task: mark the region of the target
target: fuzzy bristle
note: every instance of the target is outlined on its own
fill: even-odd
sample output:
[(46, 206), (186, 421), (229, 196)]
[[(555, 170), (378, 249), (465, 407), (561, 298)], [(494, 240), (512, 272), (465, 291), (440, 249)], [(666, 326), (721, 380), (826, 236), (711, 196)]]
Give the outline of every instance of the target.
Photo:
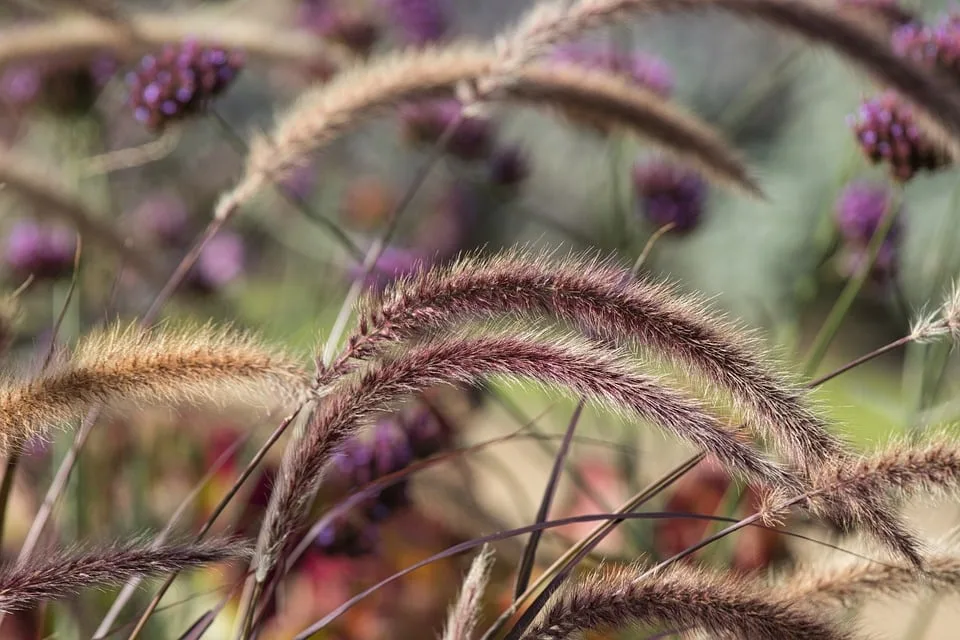
[(20, 382), (8, 381), (0, 390), (0, 450), (6, 452), (33, 436), (42, 435), (50, 426), (66, 422), (97, 404), (117, 405), (125, 403), (150, 404), (162, 401), (174, 403), (229, 399), (263, 403), (294, 400), (304, 390), (305, 374), (297, 364), (284, 355), (265, 348), (247, 334), (208, 326), (156, 332), (120, 327), (84, 337), (67, 361), (35, 378)]
[(777, 599), (762, 585), (728, 574), (712, 574), (682, 565), (675, 566), (646, 577), (641, 567), (630, 567), (597, 572), (559, 592), (534, 624), (521, 637), (525, 640), (557, 640), (579, 636), (588, 631), (612, 631), (643, 624), (659, 624), (682, 629), (701, 629), (724, 638), (750, 638), (754, 640), (839, 640), (851, 636), (799, 602), (787, 602)]
[(474, 630), (478, 621), (479, 610), (494, 558), (493, 550), (485, 546), (474, 559), (467, 575), (464, 579), (458, 599), (449, 612), (442, 640), (472, 640)]
[(639, 374), (614, 350), (577, 339), (547, 341), (519, 332), (496, 336), (442, 336), (400, 350), (390, 358), (380, 359), (359, 376), (331, 389), (318, 409), (304, 439), (283, 465), (267, 515), (258, 575), (263, 579), (302, 517), (313, 488), (320, 482), (333, 452), (367, 420), (376, 413), (386, 411), (405, 397), (439, 384), (472, 383), (492, 374), (518, 377), (567, 388), (583, 396), (653, 424), (712, 453), (732, 471), (777, 487), (786, 487), (795, 492), (803, 485), (793, 476), (761, 453), (743, 434), (731, 429), (704, 408), (698, 399), (681, 394), (652, 377)]
[(250, 549), (247, 544), (234, 541), (211, 539), (206, 542), (154, 545), (139, 540), (107, 547), (65, 551), (45, 554), (24, 564), (0, 568), (0, 613), (29, 609), (39, 603), (67, 598), (85, 589), (117, 586), (136, 576), (155, 576), (249, 556)]

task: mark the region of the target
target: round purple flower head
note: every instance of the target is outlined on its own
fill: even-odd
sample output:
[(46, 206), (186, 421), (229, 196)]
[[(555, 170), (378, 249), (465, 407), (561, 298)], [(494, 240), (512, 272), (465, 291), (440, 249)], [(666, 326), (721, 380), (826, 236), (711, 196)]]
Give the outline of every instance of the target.
[(23, 220), (14, 224), (7, 236), (3, 258), (8, 268), (19, 277), (33, 276), (38, 279), (53, 279), (61, 277), (72, 271), (76, 246), (76, 240), (72, 231), (68, 228), (56, 226), (52, 227), (42, 226), (30, 220)]
[(866, 157), (874, 164), (885, 162), (889, 164), (892, 177), (903, 182), (910, 180), (917, 172), (924, 169), (932, 171), (948, 166), (951, 160), (945, 151), (924, 134), (915, 120), (911, 108), (894, 91), (886, 91), (877, 97), (862, 103), (857, 113), (848, 117), (848, 121)]
[(392, 22), (396, 24), (405, 40), (409, 43), (420, 46), (442, 39), (446, 34), (449, 28), (447, 10), (444, 0), (382, 0)]
[(654, 55), (642, 52), (621, 53), (608, 49), (580, 44), (569, 44), (556, 47), (553, 52), (552, 57), (555, 62), (602, 70), (623, 76), (665, 98), (672, 94), (674, 87), (674, 74), (671, 67), (662, 59)]
[(245, 247), (242, 239), (238, 234), (228, 231), (221, 231), (218, 235), (214, 236), (202, 250), (192, 271), (190, 280), (194, 287), (202, 291), (215, 291), (225, 286), (236, 279), (242, 274), (245, 263)]
[(243, 66), (243, 56), (237, 52), (232, 52), (219, 48), (205, 47), (193, 40), (186, 40), (182, 44), (165, 46), (160, 53), (144, 56), (136, 70), (128, 73), (129, 103), (137, 120), (152, 130), (160, 130), (168, 123), (200, 112), (212, 99), (220, 94), (230, 86)]
[(635, 164), (633, 173), (634, 187), (640, 211), (645, 217), (659, 227), (673, 222), (675, 232), (687, 232), (695, 227), (703, 214), (708, 189), (707, 184), (699, 174), (689, 169), (656, 159)]
[[(431, 144), (438, 142), (447, 128), (459, 118), (462, 110), (461, 103), (453, 98), (404, 104), (400, 108), (400, 117), (406, 138), (414, 143)], [(446, 150), (452, 155), (466, 161), (478, 160), (488, 156), (492, 148), (494, 133), (490, 120), (482, 117), (474, 117), (461, 120), (452, 136), (448, 140)]]
[[(843, 189), (836, 203), (835, 212), (838, 228), (845, 241), (866, 246), (870, 242), (887, 210), (892, 204), (890, 191), (883, 185), (865, 181), (857, 181), (849, 184)], [(893, 242), (900, 236), (902, 208), (896, 212), (896, 219), (887, 237), (886, 242)]]
[(171, 192), (163, 192), (147, 196), (131, 214), (132, 221), (135, 226), (135, 230), (150, 240), (162, 245), (174, 246), (184, 240), (189, 216), (186, 206), (180, 198)]

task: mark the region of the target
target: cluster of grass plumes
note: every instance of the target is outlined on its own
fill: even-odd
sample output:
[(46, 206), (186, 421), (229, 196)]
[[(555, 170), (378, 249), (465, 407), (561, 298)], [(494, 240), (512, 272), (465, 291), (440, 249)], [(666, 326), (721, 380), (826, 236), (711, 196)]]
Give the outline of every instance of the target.
[(801, 601), (788, 601), (776, 598), (764, 584), (728, 574), (715, 574), (682, 565), (675, 565), (665, 570), (648, 575), (642, 566), (623, 567), (612, 570), (601, 570), (565, 587), (556, 594), (541, 616), (521, 637), (525, 640), (559, 640), (578, 636), (588, 631), (612, 631), (635, 625), (652, 624), (685, 631), (703, 630), (722, 638), (748, 638), (760, 640), (837, 640), (853, 637)]
[[(396, 108), (407, 101), (454, 94), (461, 84), (472, 82), (488, 73), (497, 59), (491, 50), (473, 45), (456, 44), (443, 48), (430, 48), (391, 54), (339, 74), (332, 82), (304, 94), (269, 134), (253, 140), (242, 180), (221, 198), (216, 215), (227, 218), (264, 185), (278, 180), (303, 162), (311, 154), (370, 117)], [(593, 119), (638, 135), (687, 160), (724, 185), (755, 195), (761, 191), (738, 156), (712, 128), (653, 92), (610, 72), (552, 64), (524, 69), (500, 100), (576, 115), (586, 114)]]
[(782, 467), (768, 458), (742, 434), (730, 428), (704, 408), (698, 399), (677, 392), (653, 377), (637, 373), (629, 362), (613, 350), (577, 338), (543, 340), (516, 330), (497, 336), (443, 335), (399, 349), (372, 363), (366, 370), (329, 390), (299, 443), (284, 462), (266, 517), (257, 573), (264, 580), (298, 526), (335, 450), (377, 413), (388, 411), (406, 398), (439, 384), (472, 383), (491, 375), (503, 375), (564, 387), (626, 414), (654, 424), (713, 453), (733, 471), (775, 486), (798, 490), (801, 484)]
[(68, 550), (45, 554), (41, 557), (24, 563), (0, 568), (0, 614), (31, 608), (38, 603), (66, 598), (86, 589), (119, 586), (132, 577), (154, 577), (177, 571), (248, 557), (251, 548), (246, 543), (221, 539), (211, 539), (204, 542), (152, 544), (139, 540), (98, 548)]
[(68, 359), (35, 377), (21, 381), (8, 380), (0, 389), (0, 449), (7, 453), (33, 436), (41, 436), (52, 426), (68, 422), (92, 407), (103, 404), (117, 406), (127, 403), (147, 404), (168, 403), (172, 405), (201, 401), (222, 402), (233, 399), (269, 407), (285, 402), (293, 403), (306, 388), (306, 375), (295, 361), (280, 352), (263, 347), (251, 334), (210, 326), (151, 331), (133, 327), (119, 327), (87, 335), (78, 344)]
[(447, 268), (429, 270), (399, 281), (382, 295), (365, 299), (358, 332), (349, 338), (346, 350), (329, 371), (330, 376), (348, 370), (351, 360), (373, 357), (385, 344), (414, 338), (425, 331), (447, 328), (472, 318), (522, 314), (563, 320), (614, 345), (629, 340), (670, 357), (680, 366), (700, 372), (713, 385), (728, 392), (754, 415), (759, 435), (775, 440), (786, 458), (803, 468), (815, 468), (842, 449), (842, 444), (808, 405), (803, 392), (760, 356), (748, 334), (735, 329), (694, 298), (677, 296), (668, 285), (631, 278), (625, 270), (607, 261), (572, 256), (561, 260), (525, 257), (521, 252), (485, 259), (467, 258)]

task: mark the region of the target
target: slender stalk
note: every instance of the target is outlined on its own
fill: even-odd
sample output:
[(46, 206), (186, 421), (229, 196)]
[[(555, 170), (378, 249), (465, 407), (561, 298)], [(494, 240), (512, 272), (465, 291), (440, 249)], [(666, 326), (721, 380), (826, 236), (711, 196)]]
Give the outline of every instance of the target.
[(867, 257), (858, 266), (857, 272), (847, 283), (815, 338), (804, 366), (805, 376), (811, 376), (819, 366), (857, 296), (869, 278), (883, 243), (896, 220), (903, 193), (898, 189), (889, 200), (883, 216), (867, 248)]

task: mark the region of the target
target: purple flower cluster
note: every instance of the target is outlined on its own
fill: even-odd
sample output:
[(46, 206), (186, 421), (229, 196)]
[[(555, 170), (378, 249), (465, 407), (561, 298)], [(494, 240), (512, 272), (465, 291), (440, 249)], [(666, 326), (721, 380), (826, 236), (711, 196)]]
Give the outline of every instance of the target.
[(7, 234), (3, 259), (8, 269), (20, 279), (30, 275), (38, 279), (55, 279), (69, 274), (72, 270), (76, 248), (75, 234), (69, 228), (58, 226), (45, 226), (30, 220), (21, 220), (14, 224)]
[[(841, 193), (835, 207), (835, 219), (843, 243), (842, 252), (841, 271), (848, 276), (854, 275), (868, 254), (867, 248), (892, 202), (892, 195), (886, 186), (864, 181), (856, 181), (847, 185)], [(879, 251), (872, 273), (873, 277), (878, 280), (883, 280), (895, 273), (902, 239), (902, 206), (895, 214), (896, 218)]]
[(696, 172), (662, 160), (655, 159), (636, 163), (633, 172), (634, 189), (640, 212), (653, 224), (660, 227), (671, 223), (675, 225), (673, 231), (681, 233), (690, 231), (697, 225), (703, 214), (708, 190), (706, 181)]
[(852, 129), (866, 157), (874, 164), (885, 162), (889, 164), (892, 177), (900, 181), (908, 181), (920, 170), (936, 170), (950, 165), (950, 156), (923, 132), (916, 121), (911, 108), (894, 91), (886, 91), (879, 96), (862, 103), (857, 113), (848, 117), (848, 124)]
[(413, 45), (421, 46), (442, 39), (447, 33), (449, 29), (449, 22), (448, 11), (443, 0), (382, 0), (383, 5), (387, 12), (391, 23), (397, 25), (404, 40)]
[(894, 51), (899, 55), (913, 60), (929, 67), (937, 67), (953, 73), (960, 73), (960, 21), (957, 16), (945, 16), (932, 26), (916, 22), (909, 22), (899, 27), (892, 33), (891, 42)]
[(331, 6), (327, 0), (302, 0), (297, 13), (297, 23), (302, 27), (322, 37), (337, 41), (363, 57), (368, 55), (380, 36), (380, 27), (370, 14), (356, 9), (339, 6)]
[(136, 70), (127, 74), (127, 83), (129, 90), (129, 104), (137, 120), (152, 130), (160, 130), (170, 122), (184, 118), (202, 111), (209, 102), (229, 87), (242, 69), (244, 61), (242, 54), (212, 47), (205, 47), (193, 40), (187, 40), (178, 45), (167, 45), (159, 53), (144, 56)]
[[(449, 448), (452, 443), (452, 434), (445, 422), (427, 408), (418, 408), (406, 414), (397, 414), (379, 421), (369, 438), (354, 438), (348, 441), (336, 456), (333, 463), (332, 483), (349, 490), (361, 489), (375, 480), (404, 469), (417, 460), (426, 458)], [(370, 552), (378, 541), (377, 522), (381, 522), (409, 504), (408, 481), (403, 479), (366, 496), (361, 504), (337, 518), (318, 534), (313, 543), (327, 555), (359, 556)]]
[(642, 52), (634, 52), (626, 53), (579, 44), (570, 44), (557, 47), (553, 53), (552, 59), (559, 63), (576, 65), (592, 69), (603, 70), (623, 76), (664, 97), (669, 97), (673, 92), (675, 80), (672, 68), (662, 59), (654, 55)]

